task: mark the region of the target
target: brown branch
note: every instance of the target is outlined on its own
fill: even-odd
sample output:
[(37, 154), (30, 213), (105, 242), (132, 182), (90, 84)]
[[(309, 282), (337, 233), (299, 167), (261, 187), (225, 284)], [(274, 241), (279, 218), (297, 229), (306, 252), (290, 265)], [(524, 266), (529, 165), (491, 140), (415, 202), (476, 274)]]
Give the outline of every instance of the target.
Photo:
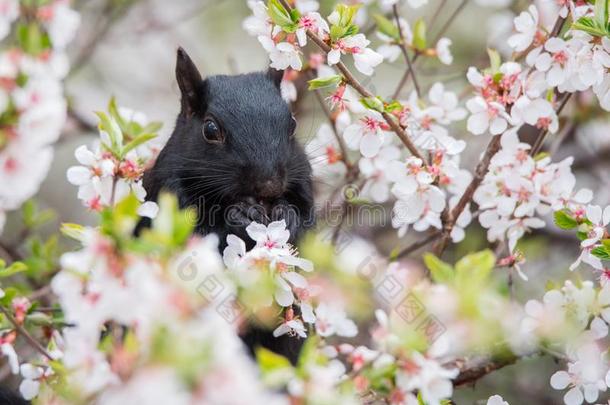
[(439, 40), (447, 31), (456, 19), (457, 17), (465, 7), (468, 1), (469, 0), (462, 0), (461, 2), (451, 15), (449, 18), (435, 37), (435, 38), (433, 42), (435, 45)]
[[(380, 112), (386, 122), (396, 134), (412, 155), (423, 160), (424, 159), (402, 127), (401, 127), (391, 115), (385, 112)], [(362, 96), (366, 98), (376, 97), (360, 83), (343, 63), (340, 60), (336, 65), (337, 69), (342, 73), (344, 81), (357, 91)], [(331, 47), (313, 32), (307, 29), (307, 36), (321, 49), (327, 54), (331, 51)], [(283, 0), (282, 3), (289, 11), (290, 9)]]
[(4, 257), (9, 260), (14, 261), (19, 261), (23, 259), (22, 255), (17, 251), (17, 248), (11, 245), (4, 243), (0, 241), (0, 257)]
[(415, 74), (414, 67), (408, 54), (408, 52), (404, 42), (405, 41), (400, 22), (400, 18), (398, 8), (398, 3), (393, 5), (393, 12), (395, 20), (398, 30), (400, 39), (399, 42), (399, 46), (406, 62), (407, 63), (409, 76), (407, 76), (405, 80), (410, 76), (413, 80), (413, 82), (417, 96), (420, 97), (421, 92), (419, 84), (417, 78)]
[[(348, 158), (348, 152), (347, 147), (343, 138), (337, 130), (336, 125), (336, 121), (321, 94), (319, 90), (313, 90), (314, 93), (330, 125), (341, 152), (341, 159), (348, 168), (348, 172), (352, 168), (352, 164)], [(309, 75), (313, 80), (313, 72)]]
[(432, 242), (442, 235), (442, 231), (435, 231), (424, 238), (420, 240), (413, 243), (402, 250), (395, 256), (394, 260), (396, 260), (407, 256), (421, 248)]
[(459, 374), (453, 381), (454, 388), (466, 385), (473, 384), (483, 377), (493, 372), (502, 368), (516, 363), (519, 358), (513, 354), (500, 359), (487, 359), (475, 361), (470, 363), (464, 360), (458, 360), (452, 365), (457, 367), (461, 370)]
[(72, 76), (78, 72), (94, 54), (98, 46), (110, 31), (114, 23), (127, 14), (127, 12), (138, 0), (127, 1), (123, 2), (117, 6), (115, 0), (107, 0), (99, 12), (94, 25), (94, 31), (87, 39), (72, 63), (69, 76)]
[(447, 244), (449, 236), (457, 220), (472, 198), (476, 190), (482, 182), (489, 168), (489, 166), (494, 155), (499, 151), (501, 144), (501, 135), (494, 135), (487, 147), (483, 157), (476, 167), (474, 176), (464, 192), (464, 193), (454, 208), (449, 212), (449, 216), (443, 228), (442, 234), (442, 238), (435, 248), (436, 255), (440, 255), (445, 248)]
[[(464, 8), (468, 0), (462, 0), (462, 1), (456, 10), (452, 14), (436, 36), (432, 43), (436, 44), (443, 34), (446, 32), (456, 19), (459, 14)], [(408, 68), (401, 78), (393, 94), (393, 99), (397, 99), (399, 97), (402, 90), (407, 83), (411, 76), (411, 72)], [(442, 9), (445, 6), (446, 0), (443, 0), (439, 5), (432, 18), (429, 29), (430, 29), (437, 19)], [(421, 54), (422, 53), (416, 52), (411, 62), (415, 66)]]
[(19, 324), (16, 320), (12, 315), (4, 306), (0, 305), (0, 312), (2, 312), (20, 335), (23, 336), (28, 343), (41, 354), (48, 358), (51, 361), (55, 360), (39, 342), (31, 336), (27, 330)]

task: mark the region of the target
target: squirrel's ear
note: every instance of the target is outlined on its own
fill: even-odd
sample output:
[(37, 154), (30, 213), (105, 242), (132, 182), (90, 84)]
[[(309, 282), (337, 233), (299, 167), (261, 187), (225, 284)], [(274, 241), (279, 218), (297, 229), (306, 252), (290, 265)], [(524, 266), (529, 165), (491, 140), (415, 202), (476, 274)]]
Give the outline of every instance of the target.
[(284, 72), (283, 70), (277, 70), (271, 67), (270, 66), (267, 72), (267, 76), (275, 85), (278, 89), (280, 89), (280, 85), (283, 78)]
[(198, 91), (201, 87), (202, 79), (201, 75), (197, 68), (189, 56), (183, 48), (179, 47), (177, 52), (176, 73), (176, 77), (181, 93), (181, 102), (182, 110), (187, 116), (192, 114), (197, 108), (198, 98)]

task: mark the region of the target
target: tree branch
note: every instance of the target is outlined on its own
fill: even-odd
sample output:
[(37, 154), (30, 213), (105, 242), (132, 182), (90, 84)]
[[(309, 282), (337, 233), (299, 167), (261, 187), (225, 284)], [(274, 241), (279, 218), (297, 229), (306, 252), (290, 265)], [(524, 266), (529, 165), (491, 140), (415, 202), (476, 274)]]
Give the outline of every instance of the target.
[[(449, 28), (456, 19), (459, 14), (464, 8), (468, 0), (462, 0), (462, 1), (456, 10), (452, 14), (436, 36), (433, 41), (435, 45), (441, 37)], [(411, 75), (411, 70), (406, 70), (399, 82), (393, 94), (393, 99), (397, 99), (399, 97), (402, 90), (407, 83)], [(445, 6), (446, 0), (442, 0), (433, 16), (431, 20), (430, 29), (434, 23), (438, 18), (442, 9)], [(411, 62), (415, 66), (418, 59), (421, 54), (416, 52)]]
[(393, 5), (393, 12), (395, 20), (398, 30), (400, 39), (399, 46), (402, 52), (408, 67), (406, 81), (409, 77), (412, 77), (416, 93), (419, 98), (421, 93), (419, 84), (415, 74), (414, 68), (410, 58), (406, 47), (404, 41), (404, 37), (401, 26), (400, 22), (400, 18), (398, 8), (398, 3)]
[(435, 251), (439, 256), (445, 248), (447, 244), (449, 236), (457, 220), (465, 208), (471, 200), (477, 188), (479, 187), (488, 171), (491, 160), (495, 154), (499, 151), (501, 144), (501, 135), (494, 135), (487, 147), (483, 157), (476, 167), (474, 176), (456, 205), (449, 213), (447, 220), (444, 225), (442, 233), (442, 238), (435, 248)]
[(437, 239), (442, 233), (441, 231), (435, 231), (424, 238), (420, 240), (413, 243), (402, 250), (395, 256), (395, 259), (399, 259), (407, 256)]
[[(385, 112), (380, 112), (386, 122), (395, 133), (410, 152), (414, 156), (424, 160), (423, 157), (412, 142), (404, 130), (396, 121), (392, 116)], [(376, 97), (360, 83), (343, 63), (340, 60), (336, 65), (337, 69), (342, 73), (345, 82), (353, 88), (362, 96), (366, 98)], [(331, 51), (331, 47), (314, 33), (307, 29), (307, 36), (321, 49), (327, 54)], [(282, 0), (283, 5), (290, 11), (290, 7)]]
[(4, 306), (0, 305), (0, 312), (2, 312), (20, 335), (23, 336), (28, 343), (41, 354), (48, 358), (51, 361), (55, 360), (39, 342), (31, 336), (27, 330), (20, 325), (12, 315)]
[[(348, 152), (347, 147), (343, 138), (337, 130), (336, 125), (336, 120), (333, 116), (321, 94), (319, 90), (313, 90), (314, 93), (324, 113), (328, 120), (341, 152), (341, 159), (348, 168), (348, 172), (353, 167), (352, 163), (348, 160)], [(313, 73), (309, 75), (313, 80), (314, 76)]]
[(493, 372), (502, 368), (516, 363), (519, 358), (513, 354), (500, 359), (486, 359), (470, 362), (463, 360), (457, 360), (454, 365), (460, 369), (460, 373), (453, 381), (454, 388), (474, 383), (483, 377)]

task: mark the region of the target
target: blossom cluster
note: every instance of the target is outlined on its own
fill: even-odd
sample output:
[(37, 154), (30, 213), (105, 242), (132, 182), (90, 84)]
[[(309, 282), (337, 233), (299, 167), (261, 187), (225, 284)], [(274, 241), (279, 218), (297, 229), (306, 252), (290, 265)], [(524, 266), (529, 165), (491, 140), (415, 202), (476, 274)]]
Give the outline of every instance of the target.
[[(154, 160), (160, 150), (160, 145), (151, 141), (155, 136), (160, 124), (148, 121), (144, 114), (124, 108), (117, 108), (114, 98), (109, 105), (110, 116), (100, 112), (100, 138), (91, 150), (85, 145), (78, 147), (75, 152), (75, 157), (81, 165), (68, 168), (67, 177), (69, 182), (79, 187), (78, 197), (89, 210), (99, 211), (113, 205), (133, 192), (140, 201), (145, 201), (146, 191), (142, 184), (144, 172)], [(156, 204), (150, 202), (145, 202), (140, 208), (140, 214), (149, 217), (155, 217), (157, 210)]]
[(0, 192), (0, 231), (3, 225), (4, 211), (18, 209), (24, 201), (30, 198), (37, 192), (49, 169), (53, 156), (52, 144), (57, 140), (66, 118), (67, 105), (61, 84), (69, 69), (65, 48), (74, 36), (80, 21), (79, 14), (72, 10), (68, 0), (54, 0), (39, 6), (36, 2), (25, 4), (17, 0), (3, 1), (0, 16), (0, 40), (5, 40), (13, 30), (20, 32), (20, 42), (16, 44), (7, 44), (0, 53), (0, 117), (0, 182), (3, 186)]
[[(608, 349), (602, 342), (608, 334), (608, 325), (610, 321), (610, 287), (607, 283), (601, 288), (596, 288), (592, 282), (586, 281), (579, 286), (567, 280), (563, 287), (548, 291), (544, 296), (542, 301), (530, 300), (525, 307), (526, 315), (520, 324), (524, 333), (535, 333), (541, 339), (549, 339), (554, 342), (567, 341), (563, 346), (555, 344), (561, 352), (565, 354), (567, 369), (558, 371), (551, 376), (550, 383), (555, 390), (567, 390), (563, 401), (568, 405), (578, 405), (584, 402), (595, 403), (598, 399), (610, 386), (610, 370), (607, 359)], [(577, 336), (565, 336), (569, 331)], [(567, 329), (565, 325), (574, 325)]]
[(558, 163), (553, 163), (549, 157), (535, 159), (529, 153), (530, 145), (520, 142), (516, 131), (507, 131), (502, 136), (500, 151), (492, 158), (488, 174), (474, 194), (474, 199), (481, 211), (479, 218), (481, 225), (488, 230), (488, 241), (508, 241), (510, 252), (514, 252), (517, 242), (528, 230), (545, 227), (545, 222), (537, 216), (569, 206), (579, 209), (592, 200), (592, 190), (583, 189), (575, 193), (574, 189), (576, 180), (571, 171), (572, 158), (568, 158)]
[[(56, 329), (47, 345), (51, 358), (41, 357), (21, 365), (22, 382), (19, 390), (27, 400), (38, 396), (39, 403), (71, 403), (77, 398), (86, 398), (88, 403), (111, 404), (138, 401), (149, 403), (167, 402), (183, 404), (194, 403), (239, 403), (245, 397), (256, 403), (285, 403), (280, 397), (267, 391), (260, 383), (254, 363), (247, 356), (234, 325), (226, 320), (217, 306), (223, 303), (224, 297), (203, 296), (197, 291), (211, 280), (219, 282), (224, 290), (236, 291), (224, 269), (216, 235), (189, 238), (189, 223), (176, 212), (176, 202), (167, 196), (162, 198), (161, 224), (156, 225), (142, 238), (127, 245), (136, 222), (138, 202), (134, 194), (118, 203), (120, 212), (96, 229), (72, 225), (69, 234), (77, 238), (83, 246), (80, 250), (66, 253), (61, 257), (61, 271), (54, 276), (51, 286), (59, 301), (67, 328)], [(169, 226), (175, 231), (174, 248), (154, 257), (148, 253), (164, 249), (158, 242)], [(61, 385), (67, 389), (63, 392), (54, 391), (53, 387)]]

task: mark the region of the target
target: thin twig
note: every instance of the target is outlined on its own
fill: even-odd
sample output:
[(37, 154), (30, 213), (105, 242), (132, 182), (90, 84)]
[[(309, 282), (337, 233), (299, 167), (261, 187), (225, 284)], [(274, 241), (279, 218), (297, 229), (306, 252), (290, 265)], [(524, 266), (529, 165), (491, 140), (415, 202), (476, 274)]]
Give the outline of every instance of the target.
[[(396, 122), (392, 116), (385, 112), (380, 112), (386, 122), (396, 134), (412, 155), (423, 160), (424, 159), (402, 127)], [(343, 63), (339, 61), (336, 65), (337, 69), (342, 73), (344, 81), (357, 91), (361, 95), (366, 98), (376, 97), (360, 83)], [(307, 35), (318, 47), (328, 54), (331, 50), (330, 46), (314, 33), (308, 30)]]
[[(468, 0), (462, 0), (462, 3), (458, 7), (452, 14), (436, 36), (432, 43), (436, 44), (440, 38), (448, 29), (455, 20), (458, 15), (464, 8)], [(405, 70), (405, 71), (398, 84), (393, 94), (393, 99), (397, 99), (402, 91), (402, 90), (407, 83), (411, 75), (409, 70)], [(443, 0), (439, 5), (432, 18), (429, 29), (433, 26), (446, 2), (446, 0)], [(416, 52), (411, 62), (415, 66), (421, 54), (422, 53)]]
[(471, 200), (476, 190), (482, 182), (489, 168), (491, 160), (500, 148), (501, 142), (501, 135), (494, 135), (487, 147), (483, 157), (476, 167), (474, 176), (460, 199), (454, 208), (451, 210), (443, 228), (442, 234), (442, 238), (435, 248), (435, 251), (439, 256), (445, 248), (450, 234), (457, 220), (465, 208)]
[(409, 76), (405, 80), (410, 76), (413, 80), (413, 82), (417, 96), (420, 97), (421, 92), (419, 84), (417, 78), (415, 74), (414, 67), (405, 45), (405, 41), (400, 22), (400, 17), (398, 9), (398, 4), (393, 4), (393, 12), (396, 24), (397, 24), (400, 39), (399, 42), (399, 46), (402, 52), (408, 67)]
[(461, 2), (451, 15), (449, 18), (435, 37), (435, 38), (433, 42), (435, 45), (439, 40), (447, 31), (453, 23), (464, 8), (468, 1), (469, 0), (462, 0)]
[[(348, 159), (348, 152), (347, 147), (343, 138), (337, 130), (336, 125), (336, 121), (321, 94), (319, 90), (314, 90), (314, 93), (324, 113), (328, 120), (338, 144), (341, 152), (341, 159), (349, 170), (352, 166)], [(313, 79), (313, 72), (311, 76)]]
[(460, 369), (460, 373), (453, 381), (454, 388), (474, 383), (483, 377), (492, 372), (513, 364), (519, 359), (517, 356), (511, 355), (500, 359), (493, 359), (477, 362), (473, 364), (468, 364), (465, 362), (458, 366)]
[(13, 261), (19, 261), (23, 259), (22, 255), (20, 254), (14, 246), (4, 243), (0, 241), (0, 257), (4, 256), (5, 258), (10, 260)]
[(407, 256), (414, 252), (430, 243), (436, 239), (441, 235), (441, 231), (435, 231), (424, 238), (420, 240), (413, 243), (402, 250), (395, 256), (395, 259), (399, 259)]
[(51, 361), (55, 360), (39, 342), (31, 336), (27, 330), (20, 325), (12, 315), (4, 306), (0, 305), (0, 310), (14, 327), (17, 332), (27, 340), (29, 344), (41, 354), (48, 358)]
[(97, 47), (110, 31), (114, 23), (126, 14), (130, 7), (134, 5), (137, 1), (127, 1), (117, 7), (114, 0), (107, 0), (101, 11), (102, 18), (97, 18), (95, 24), (95, 32), (91, 34), (72, 63), (69, 75), (72, 76), (78, 72), (94, 54)]
[[(396, 134), (412, 155), (423, 160), (424, 159), (402, 127), (386, 112), (380, 112), (386, 122)], [(362, 85), (348, 69), (343, 62), (339, 61), (336, 65), (337, 69), (342, 73), (344, 81), (357, 91), (362, 96), (366, 98), (372, 98), (376, 96)], [(306, 31), (308, 37), (321, 49), (327, 54), (333, 49), (321, 38), (310, 30)], [(287, 11), (291, 11), (292, 9), (285, 0), (279, 0), (280, 2)]]

